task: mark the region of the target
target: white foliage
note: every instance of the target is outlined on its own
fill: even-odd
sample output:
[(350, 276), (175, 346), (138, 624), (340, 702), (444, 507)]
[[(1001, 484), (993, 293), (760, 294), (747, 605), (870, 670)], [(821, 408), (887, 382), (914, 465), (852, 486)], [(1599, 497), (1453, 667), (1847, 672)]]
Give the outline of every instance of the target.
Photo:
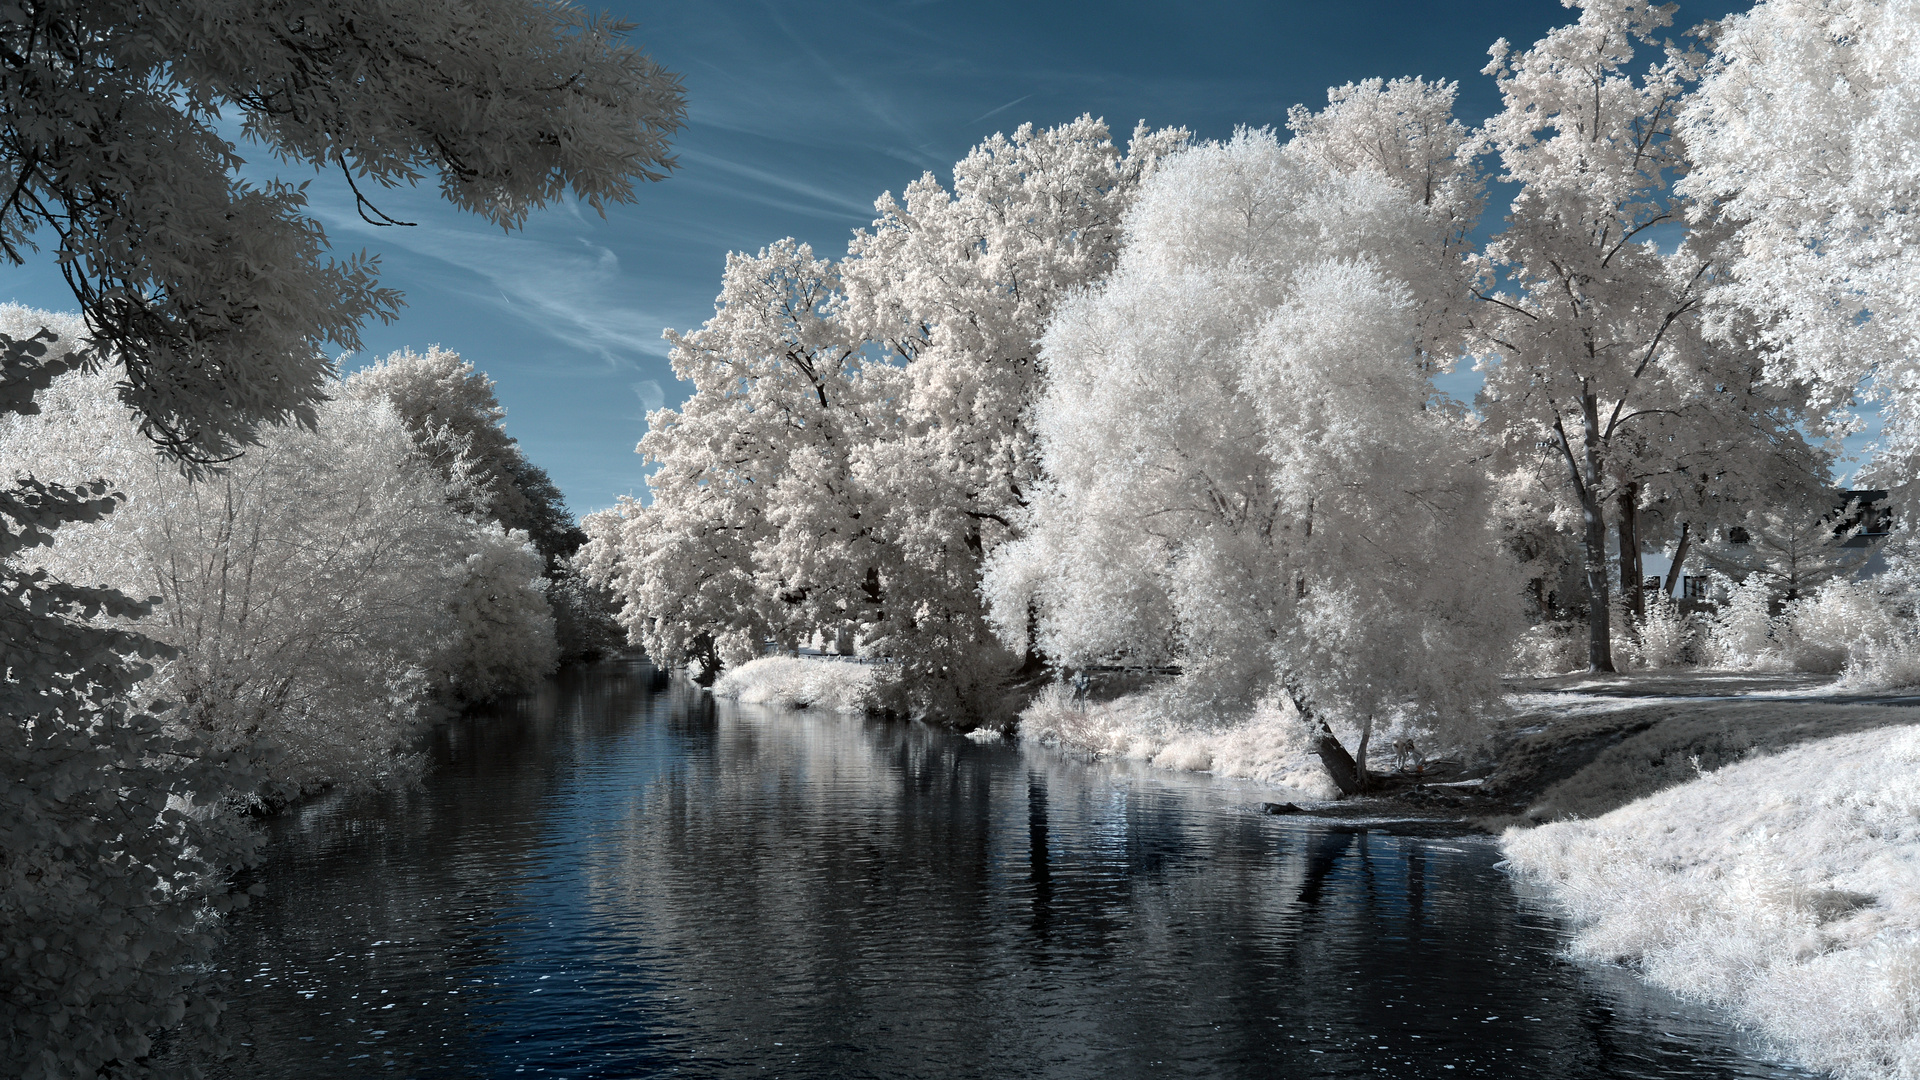
[[(1640, 507), (1666, 500), (1678, 509), (1716, 501), (1750, 501), (1823, 480), (1817, 459), (1795, 428), (1798, 390), (1760, 381), (1761, 364), (1739, 335), (1708, 337), (1700, 315), (1712, 254), (1690, 236), (1672, 253), (1653, 243), (1653, 230), (1682, 223), (1686, 206), (1672, 184), (1687, 171), (1686, 141), (1674, 137), (1674, 118), (1700, 58), (1662, 44), (1674, 10), (1639, 0), (1575, 2), (1580, 17), (1520, 51), (1498, 41), (1485, 72), (1498, 80), (1504, 104), (1463, 152), (1497, 158), (1503, 180), (1519, 185), (1505, 227), (1469, 260), (1479, 273), (1469, 335), (1487, 378), (1479, 402), (1488, 429), (1517, 463), (1555, 471), (1566, 500), (1579, 508), (1592, 665), (1608, 667), (1608, 526), (1623, 501)], [(1652, 65), (1636, 65), (1637, 50), (1657, 55)]]
[(150, 8), (121, 4), (51, 6), (5, 23), (10, 63), (0, 86), (0, 133), (15, 197), (0, 212), (0, 248), (14, 261), (50, 234), (95, 336), (126, 375), (118, 394), (151, 433), (176, 450), (209, 459), (251, 441), (256, 425), (286, 418), (310, 423), (329, 377), (323, 342), (357, 348), (357, 324), (369, 315), (392, 316), (399, 295), (378, 287), (365, 252), (335, 263), (319, 224), (307, 216), (305, 185), (243, 182), (237, 148), (217, 123), (239, 122), (251, 142), (279, 158), (350, 174), (323, 181), (374, 197), (359, 208), (373, 218), (380, 190), (437, 174), (445, 200), (506, 227), (519, 225), (530, 210), (574, 194), (594, 207), (633, 199), (635, 179), (661, 179), (673, 163), (665, 143), (685, 115), (679, 80), (620, 39), (620, 25), (565, 4), (523, 0), (483, 0), (457, 5), (347, 1), (304, 7), (223, 0), (183, 0)]
[(845, 712), (863, 712), (877, 704), (877, 692), (882, 683), (894, 677), (894, 673), (882, 665), (844, 661), (808, 659), (784, 656), (767, 656), (745, 662), (725, 672), (713, 684), (712, 691), (715, 697), (736, 699), (747, 704), (761, 704), (792, 708), (821, 708)]
[(1703, 659), (1709, 666), (1745, 670), (1778, 670), (1787, 664), (1774, 639), (1776, 620), (1771, 614), (1772, 596), (1768, 581), (1756, 575), (1744, 582), (1735, 583), (1721, 576), (1715, 577), (1714, 594), (1719, 600), (1718, 606), (1707, 622), (1703, 638)]
[(101, 475), (115, 478), (128, 502), (101, 523), (62, 530), (58, 543), (31, 560), (62, 578), (160, 598), (160, 607), (138, 629), (181, 650), (147, 685), (149, 693), (183, 703), (185, 721), (224, 747), (274, 746), (283, 755), (271, 775), (288, 789), (406, 776), (413, 763), (394, 754), (416, 726), (430, 691), (477, 696), (523, 685), (552, 667), (551, 623), (537, 580), (541, 565), (523, 538), (473, 526), (450, 510), (441, 477), (418, 453), (398, 415), (386, 403), (341, 396), (318, 409), (315, 429), (271, 428), (245, 457), (196, 482), (159, 458), (114, 400), (108, 375), (64, 377), (42, 396), (43, 415), (0, 421), (0, 471), (70, 482)]
[(628, 502), (587, 522), (589, 573), (621, 595), (630, 636), (667, 664), (693, 658), (708, 670), (725, 661), (726, 641), (805, 641), (821, 628), (858, 623), (863, 652), (893, 657), (911, 669), (920, 707), (950, 717), (989, 712), (999, 684), (1018, 663), (989, 632), (979, 591), (980, 563), (1015, 530), (1038, 468), (1026, 417), (1041, 376), (1032, 345), (1058, 297), (1108, 271), (1118, 244), (1120, 215), (1153, 164), (1185, 139), (1183, 131), (1139, 132), (1123, 153), (1100, 121), (1084, 116), (1072, 123), (989, 138), (955, 166), (951, 191), (929, 174), (876, 204), (877, 219), (835, 264), (791, 239), (729, 258), (713, 318), (696, 332), (669, 334), (676, 373), (695, 385), (685, 407), (652, 413), (640, 450), (653, 465), (650, 505)]
[(468, 701), (482, 701), (528, 689), (553, 670), (558, 659), (553, 616), (548, 603), (544, 561), (523, 532), (485, 524), (470, 524), (463, 545), (469, 549), (453, 595), (454, 625), (448, 644), (431, 666), (444, 677), (455, 696)]
[(1809, 1066), (1848, 1078), (1920, 1077), (1920, 797), (1920, 731), (1906, 726), (1833, 738), (1727, 767), (1591, 820), (1507, 832), (1502, 842), (1515, 871), (1546, 884), (1577, 922), (1576, 954), (1631, 963), (1660, 986), (1729, 1008)]
[(1692, 618), (1681, 613), (1677, 602), (1664, 595), (1653, 595), (1646, 600), (1645, 613), (1631, 622), (1632, 633), (1616, 643), (1617, 650), (1626, 654), (1632, 667), (1643, 669), (1665, 669), (1683, 666), (1697, 637), (1697, 629)]
[(1016, 650), (1026, 646), (1030, 612), (1037, 613), (1038, 647), (1061, 663), (1181, 664), (1177, 701), (1196, 718), (1241, 714), (1285, 684), (1329, 715), (1370, 716), (1410, 702), (1431, 720), (1463, 725), (1491, 695), (1515, 627), (1509, 565), (1488, 525), (1488, 483), (1468, 462), (1472, 437), (1450, 412), (1430, 407), (1432, 391), (1419, 361), (1413, 291), (1385, 271), (1422, 262), (1399, 258), (1431, 235), (1430, 224), (1398, 185), (1373, 173), (1340, 174), (1279, 146), (1270, 132), (1241, 132), (1231, 142), (1201, 145), (1169, 160), (1142, 187), (1116, 274), (1061, 306), (1041, 344), (1051, 381), (1033, 419), (1051, 483), (1033, 503), (1031, 536), (1011, 545), (990, 565), (985, 586), (999, 633)]
[[(1920, 354), (1920, 253), (1912, 241), (1920, 206), (1920, 171), (1914, 168), (1913, 147), (1920, 142), (1920, 4), (1910, 0), (1765, 0), (1721, 23), (1700, 88), (1681, 113), (1681, 130), (1695, 163), (1679, 188), (1696, 199), (1696, 215), (1715, 215), (1734, 228), (1725, 297), (1760, 315), (1767, 343), (1784, 353), (1794, 372), (1815, 378), (1832, 406), (1846, 403), (1858, 381), (1891, 360), (1902, 363), (1882, 373), (1904, 420), (1915, 398), (1907, 363)], [(1899, 444), (1905, 457), (1912, 454), (1911, 424), (1902, 424)]]
[(1511, 669), (1514, 674), (1526, 676), (1550, 676), (1584, 669), (1587, 665), (1587, 644), (1584, 628), (1553, 621), (1542, 621), (1529, 628), (1518, 637)]
[(1182, 718), (1189, 710), (1170, 708), (1164, 694), (1139, 694), (1104, 703), (1077, 702), (1064, 684), (1050, 684), (1021, 715), (1017, 733), (1024, 740), (1176, 770), (1211, 772), (1220, 776), (1245, 779), (1285, 789), (1306, 800), (1330, 800), (1339, 795), (1314, 753), (1309, 726), (1297, 711), (1271, 699), (1260, 702), (1237, 722), (1207, 727)]

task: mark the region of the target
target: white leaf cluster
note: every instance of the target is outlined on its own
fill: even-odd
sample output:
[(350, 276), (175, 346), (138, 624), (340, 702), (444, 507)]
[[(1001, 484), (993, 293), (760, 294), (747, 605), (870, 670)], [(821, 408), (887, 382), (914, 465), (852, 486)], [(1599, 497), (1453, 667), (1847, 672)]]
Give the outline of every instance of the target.
[(0, 249), (17, 260), (43, 232), (57, 236), (61, 266), (96, 338), (126, 373), (118, 392), (148, 433), (177, 453), (212, 460), (250, 442), (257, 423), (290, 419), (311, 423), (328, 374), (322, 342), (355, 348), (358, 323), (369, 315), (391, 316), (400, 297), (376, 284), (373, 261), (363, 254), (335, 263), (318, 224), (305, 215), (305, 186), (248, 183), (236, 177), (242, 158), (214, 127), (219, 117), (240, 119), (248, 135), (281, 159), (317, 166), (353, 190), (361, 214), (377, 224), (398, 224), (364, 196), (437, 174), (445, 199), (509, 228), (570, 191), (594, 207), (632, 199), (634, 179), (661, 179), (673, 163), (664, 142), (685, 115), (679, 80), (623, 41), (625, 25), (542, 0), (486, 0), (457, 4), (187, 0), (156, 5), (114, 0), (10, 9), (0, 22), (9, 61), (0, 80), (0, 155), (13, 196), (0, 211)]
[(1713, 41), (1713, 58), (1679, 120), (1693, 167), (1677, 188), (1693, 198), (1696, 218), (1716, 217), (1733, 228), (1723, 293), (1725, 300), (1763, 316), (1757, 335), (1794, 373), (1814, 378), (1829, 407), (1846, 404), (1855, 386), (1888, 360), (1898, 362), (1880, 373), (1903, 385), (1895, 400), (1913, 401), (1907, 367), (1920, 353), (1920, 127), (1920, 4), (1907, 0), (1768, 0), (1723, 21)]
[[(538, 556), (520, 535), (472, 522), (452, 510), (439, 472), (420, 455), (399, 415), (383, 400), (339, 394), (316, 410), (314, 428), (271, 428), (249, 454), (197, 480), (158, 456), (115, 398), (109, 375), (66, 375), (40, 396), (41, 415), (0, 419), (0, 473), (71, 483), (113, 476), (127, 503), (100, 522), (63, 528), (55, 544), (27, 556), (31, 564), (66, 580), (159, 599), (159, 607), (136, 628), (180, 651), (143, 686), (143, 693), (179, 704), (181, 721), (222, 749), (274, 748), (269, 796), (331, 783), (372, 783), (408, 776), (413, 764), (400, 751), (417, 728), (430, 695), (478, 698), (521, 687), (552, 669), (554, 648)], [(0, 329), (25, 335), (50, 317), (15, 307), (0, 309)], [(66, 340), (81, 340), (76, 320), (53, 317)]]
[(1395, 271), (1425, 265), (1417, 249), (1433, 232), (1405, 189), (1375, 172), (1340, 173), (1280, 145), (1269, 131), (1241, 131), (1230, 142), (1198, 146), (1168, 160), (1145, 184), (1127, 222), (1126, 243), (1112, 277), (1061, 305), (1042, 342), (1049, 386), (1033, 414), (1049, 483), (1032, 505), (1030, 533), (993, 559), (985, 584), (1000, 634), (1018, 648), (1033, 625), (1039, 649), (1063, 664), (1180, 665), (1173, 697), (1188, 716), (1214, 723), (1243, 718), (1258, 700), (1281, 691), (1325, 714), (1361, 718), (1409, 709), (1431, 726), (1464, 727), (1496, 692), (1497, 670), (1517, 629), (1515, 583), (1490, 522), (1490, 483), (1471, 460), (1477, 442), (1455, 411), (1439, 407), (1419, 354), (1418, 290)]

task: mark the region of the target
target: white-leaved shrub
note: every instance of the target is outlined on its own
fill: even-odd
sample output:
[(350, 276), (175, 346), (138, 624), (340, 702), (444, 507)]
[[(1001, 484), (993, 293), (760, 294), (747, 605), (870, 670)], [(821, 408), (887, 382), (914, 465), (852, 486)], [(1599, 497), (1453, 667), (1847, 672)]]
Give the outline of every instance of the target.
[(1663, 595), (1651, 595), (1646, 600), (1644, 613), (1630, 621), (1631, 633), (1615, 641), (1616, 652), (1627, 654), (1629, 666), (1640, 669), (1664, 669), (1678, 667), (1688, 662), (1697, 635), (1694, 619), (1680, 611), (1677, 602)]
[(1745, 670), (1771, 670), (1786, 664), (1773, 639), (1775, 621), (1770, 612), (1772, 597), (1766, 582), (1757, 576), (1739, 584), (1716, 575), (1714, 591), (1721, 603), (1706, 621), (1702, 642), (1703, 658), (1707, 666)]
[(1337, 799), (1339, 792), (1315, 754), (1311, 729), (1285, 699), (1263, 699), (1245, 714), (1214, 724), (1199, 722), (1160, 693), (1134, 694), (1109, 702), (1078, 701), (1066, 683), (1052, 683), (1020, 715), (1018, 734), (1025, 741), (1174, 770), (1210, 772), (1219, 776), (1250, 780), (1289, 791), (1294, 797), (1315, 800)]
[(711, 690), (716, 697), (735, 699), (747, 704), (762, 704), (793, 708), (818, 708), (844, 712), (862, 712), (878, 705), (881, 686), (898, 675), (889, 665), (784, 656), (769, 656), (748, 661), (728, 670), (716, 680)]
[(1516, 641), (1511, 670), (1514, 674), (1529, 676), (1551, 676), (1584, 669), (1587, 664), (1587, 644), (1584, 624), (1577, 626), (1570, 623), (1552, 620), (1543, 620), (1524, 631)]
[(443, 477), (419, 454), (396, 412), (384, 402), (342, 395), (316, 409), (314, 428), (268, 428), (246, 456), (194, 479), (157, 457), (114, 398), (109, 375), (65, 376), (42, 394), (43, 413), (0, 421), (0, 472), (71, 483), (97, 476), (115, 476), (127, 503), (102, 521), (62, 530), (57, 543), (29, 555), (29, 562), (65, 580), (107, 586), (160, 602), (137, 628), (178, 650), (142, 688), (147, 695), (180, 703), (180, 720), (221, 749), (270, 751), (268, 797), (326, 784), (379, 782), (410, 775), (415, 763), (403, 752), (429, 698), (474, 699), (524, 687), (551, 668), (554, 648), (537, 557), (521, 535), (471, 523), (448, 505)]

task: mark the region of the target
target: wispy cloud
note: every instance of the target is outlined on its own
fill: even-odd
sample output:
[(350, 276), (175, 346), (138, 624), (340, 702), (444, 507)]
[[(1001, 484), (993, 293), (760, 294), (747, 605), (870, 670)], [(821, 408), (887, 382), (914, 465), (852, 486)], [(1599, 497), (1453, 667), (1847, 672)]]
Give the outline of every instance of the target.
[[(687, 148), (678, 151), (684, 161), (799, 196), (811, 201), (813, 205), (779, 202), (783, 208), (799, 209), (812, 213), (830, 212), (836, 217), (851, 213), (863, 217), (871, 217), (872, 205), (838, 192), (766, 169), (731, 160), (695, 149)], [(765, 196), (747, 192), (762, 201), (768, 201)]]
[(614, 365), (640, 356), (663, 356), (667, 348), (658, 336), (663, 316), (630, 303), (634, 285), (614, 250), (582, 234), (594, 225), (576, 206), (551, 218), (539, 237), (525, 230), (509, 234), (446, 211), (407, 191), (396, 202), (424, 204), (394, 207), (423, 225), (413, 228), (370, 226), (354, 212), (352, 201), (329, 192), (317, 196), (309, 207), (333, 237), (368, 241), (375, 248), (400, 249), (439, 262), (450, 270), (475, 275), (504, 300), (500, 310), (543, 334)]
[(643, 406), (643, 418), (645, 413), (650, 413), (663, 407), (665, 402), (664, 390), (658, 381), (649, 379), (631, 384), (631, 388)]
[(980, 122), (1014, 107), (1028, 100), (1034, 96), (1030, 93), (982, 114), (969, 122), (969, 126)]

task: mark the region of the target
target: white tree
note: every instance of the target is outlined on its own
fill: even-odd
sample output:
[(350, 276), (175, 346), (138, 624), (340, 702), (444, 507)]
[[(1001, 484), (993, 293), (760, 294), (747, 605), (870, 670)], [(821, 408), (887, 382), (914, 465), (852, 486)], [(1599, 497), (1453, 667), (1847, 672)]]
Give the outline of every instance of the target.
[(1764, 0), (1749, 11), (1727, 17), (1711, 37), (1713, 52), (1698, 89), (1681, 114), (1680, 129), (1695, 163), (1678, 187), (1693, 198), (1696, 218), (1717, 220), (1732, 230), (1727, 272), (1717, 296), (1745, 308), (1758, 323), (1752, 334), (1789, 363), (1791, 372), (1814, 377), (1828, 408), (1847, 404), (1858, 382), (1877, 371), (1908, 380), (1905, 363), (1920, 355), (1920, 258), (1912, 241), (1920, 209), (1920, 175), (1912, 164), (1913, 145), (1920, 140), (1920, 5), (1911, 0)]
[[(864, 499), (851, 480), (850, 453), (885, 403), (868, 385), (869, 366), (829, 309), (837, 291), (838, 273), (807, 246), (788, 239), (752, 255), (729, 255), (714, 316), (702, 329), (685, 335), (668, 332), (676, 374), (695, 385), (684, 407), (653, 412), (639, 450), (658, 469), (648, 478), (653, 503), (645, 508), (632, 501), (588, 520), (589, 549), (584, 555), (594, 579), (611, 583), (624, 601), (628, 633), (663, 664), (694, 657), (707, 672), (756, 656), (760, 641), (772, 635), (794, 641), (831, 620), (851, 618), (864, 599), (871, 553), (862, 553)], [(793, 542), (804, 535), (816, 538), (810, 550)], [(836, 545), (826, 541), (836, 529), (845, 532)]]
[[(142, 692), (181, 703), (176, 721), (223, 752), (275, 746), (278, 759), (267, 771), (270, 797), (330, 783), (364, 784), (407, 775), (414, 764), (395, 753), (418, 727), (429, 693), (467, 701), (522, 688), (551, 669), (554, 647), (538, 557), (519, 534), (465, 520), (450, 508), (439, 471), (418, 454), (402, 420), (384, 400), (340, 396), (317, 409), (315, 429), (273, 428), (246, 457), (211, 475), (192, 479), (158, 456), (117, 403), (110, 378), (102, 373), (66, 375), (41, 394), (41, 415), (0, 421), (0, 471), (69, 484), (104, 473), (123, 477), (124, 507), (99, 522), (69, 527), (27, 563), (60, 578), (158, 598), (159, 607), (135, 626), (176, 651)], [(48, 317), (16, 308), (0, 311), (17, 319)]]
[(1145, 185), (1127, 221), (1127, 242), (1112, 278), (1060, 306), (1041, 345), (1050, 383), (1034, 418), (1050, 483), (1032, 510), (1031, 532), (993, 559), (986, 587), (999, 633), (1017, 647), (1034, 631), (1047, 654), (1069, 664), (1180, 665), (1167, 706), (1208, 718), (1244, 715), (1261, 697), (1283, 691), (1310, 714), (1359, 727), (1359, 769), (1323, 727), (1322, 756), (1342, 789), (1358, 790), (1373, 724), (1399, 712), (1454, 734), (1471, 727), (1476, 708), (1491, 699), (1515, 629), (1516, 584), (1489, 519), (1490, 490), (1458, 413), (1435, 405), (1421, 350), (1420, 304), (1393, 268), (1418, 264), (1431, 225), (1399, 185), (1376, 173), (1337, 174), (1307, 154), (1283, 150), (1269, 132), (1242, 132), (1227, 144), (1204, 144), (1169, 160)]
[(1041, 382), (1032, 344), (1058, 297), (1110, 269), (1122, 210), (1153, 163), (1185, 139), (1184, 131), (1138, 132), (1126, 153), (1113, 146), (1104, 123), (1084, 117), (1070, 124), (991, 138), (956, 166), (952, 193), (929, 174), (908, 187), (903, 205), (884, 195), (873, 230), (859, 235), (837, 267), (789, 239), (752, 256), (730, 256), (714, 318), (697, 333), (671, 335), (676, 372), (696, 385), (685, 408), (654, 413), (640, 451), (660, 467), (650, 480), (651, 506), (629, 505), (588, 525), (600, 545), (587, 560), (626, 597), (629, 630), (667, 663), (696, 651), (711, 663), (750, 655), (763, 637), (802, 641), (818, 628), (857, 623), (866, 649), (897, 658), (911, 669), (921, 708), (961, 721), (991, 705), (992, 688), (1017, 666), (988, 628), (978, 590), (981, 562), (1011, 534), (1037, 470), (1026, 414)]
[[(1829, 500), (1795, 500), (1749, 513), (1741, 526), (1730, 526), (1698, 549), (1705, 562), (1738, 582), (1763, 582), (1774, 605), (1789, 604), (1810, 594), (1829, 581), (1858, 572), (1873, 554), (1873, 548), (1848, 544), (1861, 531), (1858, 503), (1838, 508)], [(1853, 526), (1845, 527), (1845, 518), (1855, 518)]]
[(1481, 407), (1489, 428), (1517, 461), (1547, 450), (1580, 513), (1590, 669), (1611, 671), (1607, 520), (1617, 514), (1624, 573), (1637, 596), (1640, 541), (1634, 522), (1644, 501), (1699, 487), (1703, 477), (1735, 490), (1756, 445), (1778, 446), (1793, 452), (1780, 467), (1791, 477), (1815, 468), (1793, 430), (1800, 391), (1763, 382), (1760, 362), (1742, 343), (1705, 337), (1700, 315), (1710, 251), (1690, 239), (1664, 254), (1652, 238), (1660, 228), (1682, 228), (1685, 205), (1672, 186), (1688, 165), (1673, 120), (1698, 59), (1672, 48), (1638, 77), (1630, 71), (1637, 43), (1657, 45), (1654, 35), (1669, 25), (1672, 11), (1635, 0), (1579, 2), (1580, 18), (1519, 53), (1499, 41), (1487, 70), (1499, 83), (1505, 104), (1463, 152), (1497, 156), (1502, 179), (1519, 185), (1505, 227), (1475, 259), (1481, 303), (1471, 317), (1470, 338), (1486, 359)]
[[(259, 835), (231, 817), (207, 812), (232, 786), (250, 781), (247, 769), (166, 727), (160, 716), (133, 703), (139, 684), (168, 650), (123, 626), (153, 609), (112, 590), (71, 583), (21, 564), (65, 531), (108, 518), (120, 500), (102, 480), (69, 485), (18, 477), (0, 490), (0, 674), (0, 758), (9, 781), (0, 788), (0, 922), (0, 1014), (6, 1018), (0, 1066), (8, 1075), (41, 1080), (114, 1072), (116, 1062), (131, 1067), (149, 1052), (152, 1032), (186, 1022), (199, 1028), (218, 1014), (218, 1004), (191, 990), (197, 968), (213, 956), (220, 915), (245, 900), (228, 887), (228, 873), (258, 851)], [(38, 412), (33, 393), (83, 365), (76, 328), (56, 319), (61, 335), (0, 329), (0, 416), (8, 420)]]
[[(9, 182), (0, 209), (0, 251), (17, 264), (44, 228), (58, 238), (59, 260), (101, 351), (80, 358), (37, 342), (0, 341), (0, 413), (31, 414), (54, 373), (109, 361), (124, 370), (118, 393), (147, 434), (182, 459), (206, 464), (253, 440), (261, 422), (313, 419), (330, 370), (318, 348), (327, 339), (350, 348), (364, 316), (391, 313), (399, 297), (377, 286), (364, 256), (334, 264), (296, 186), (253, 187), (235, 179), (239, 156), (212, 128), (216, 116), (236, 116), (277, 155), (383, 184), (408, 183), (435, 171), (452, 202), (510, 226), (569, 189), (596, 205), (630, 198), (632, 177), (657, 178), (671, 163), (663, 144), (684, 115), (678, 80), (621, 42), (619, 23), (584, 18), (566, 4), (505, 0), (462, 5), (334, 3), (323, 8), (216, 1), (155, 5), (114, 1), (98, 5), (30, 4), (0, 12), (0, 150)], [(102, 611), (131, 616), (141, 608), (112, 590), (73, 588), (20, 563), (65, 525), (97, 520), (113, 505), (100, 482), (67, 487), (27, 478), (0, 492), (0, 592), (5, 592), (7, 717), (0, 749), (12, 801), (0, 898), (9, 941), (32, 940), (34, 927), (59, 926), (47, 950), (8, 970), (2, 1072), (39, 1079), (134, 1069), (155, 1029), (178, 1022), (187, 1008), (182, 988), (213, 940), (201, 912), (207, 887), (248, 849), (159, 814), (154, 802), (183, 783), (202, 798), (249, 776), (155, 765), (194, 752), (113, 698), (137, 682), (141, 636), (81, 624)]]
[(1463, 150), (1472, 133), (1452, 115), (1458, 84), (1403, 77), (1386, 82), (1378, 78), (1328, 89), (1328, 106), (1317, 114), (1298, 104), (1289, 110), (1290, 147), (1342, 173), (1371, 172), (1396, 181), (1427, 215), (1433, 233), (1416, 247), (1424, 265), (1399, 271), (1418, 295), (1422, 349), (1434, 371), (1450, 370), (1457, 354), (1462, 320), (1469, 298), (1459, 260), (1471, 249), (1470, 233), (1478, 223), (1485, 204), (1484, 179)]

